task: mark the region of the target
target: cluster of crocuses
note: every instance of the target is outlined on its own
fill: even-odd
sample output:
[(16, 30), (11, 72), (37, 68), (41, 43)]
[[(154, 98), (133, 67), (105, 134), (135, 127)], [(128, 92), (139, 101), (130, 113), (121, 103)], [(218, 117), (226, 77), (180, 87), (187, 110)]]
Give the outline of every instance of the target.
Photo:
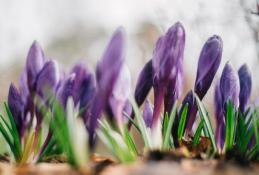
[[(67, 105), (71, 99), (78, 112), (77, 116), (82, 119), (89, 137), (88, 142), (93, 149), (96, 138), (96, 130), (105, 112), (114, 124), (121, 135), (127, 134), (126, 139), (130, 139), (128, 131), (131, 127), (124, 127), (133, 124), (139, 128), (134, 121), (136, 110), (132, 111), (132, 101), (130, 91), (131, 84), (129, 71), (125, 62), (125, 34), (123, 29), (119, 28), (113, 35), (96, 68), (95, 74), (91, 73), (83, 64), (76, 64), (69, 73), (65, 73), (58, 65), (56, 61), (47, 59), (38, 43), (34, 42), (30, 48), (25, 67), (21, 76), (18, 89), (12, 83), (9, 90), (7, 112), (9, 108), (19, 136), (18, 141), (25, 149), (28, 144), (28, 134), (33, 129), (31, 149), (39, 149), (34, 158), (38, 159), (45, 149), (50, 148), (49, 144), (55, 134), (55, 130), (50, 127), (43, 143), (39, 137), (46, 115), (50, 115), (50, 120), (56, 117), (53, 113), (55, 104), (57, 101), (65, 112), (71, 104)], [(174, 110), (182, 93), (183, 85), (183, 65), (185, 41), (185, 30), (179, 22), (170, 27), (167, 32), (158, 39), (151, 60), (146, 63), (138, 79), (135, 91), (135, 101), (139, 107), (145, 102), (143, 117), (146, 129), (150, 131), (152, 137), (159, 129), (162, 134), (161, 119), (164, 123), (164, 116), (172, 116), (171, 113), (175, 112), (172, 122), (172, 126), (166, 125), (170, 132), (167, 142), (172, 138), (174, 144), (172, 147), (178, 146), (183, 134), (179, 137), (177, 131), (184, 134), (184, 138), (193, 138), (193, 127), (201, 107), (197, 101), (203, 99), (210, 87), (221, 62), (222, 52), (222, 41), (220, 37), (215, 35), (209, 38), (202, 48), (198, 62), (198, 66), (194, 90), (190, 90), (185, 97), (179, 110)], [(245, 116), (251, 90), (251, 76), (246, 65), (242, 66), (237, 73), (228, 62), (223, 71), (219, 82), (216, 86), (215, 97), (216, 118), (217, 120), (216, 137), (212, 138), (213, 134), (210, 135), (212, 139), (216, 139), (218, 151), (224, 148), (225, 139), (229, 123), (226, 118), (228, 111), (228, 102), (232, 104), (235, 113), (239, 112)], [(147, 97), (152, 86), (154, 91), (154, 105), (153, 109)], [(253, 133), (249, 145), (257, 143), (256, 130), (253, 125)], [(17, 161), (23, 158), (20, 152), (21, 156), (16, 157)], [(230, 123), (235, 127), (236, 123)], [(126, 142), (132, 144), (132, 140)], [(205, 137), (207, 131), (204, 129)], [(157, 136), (163, 137), (161, 133)], [(157, 148), (161, 148), (158, 143)], [(183, 112), (185, 117), (183, 121)]]

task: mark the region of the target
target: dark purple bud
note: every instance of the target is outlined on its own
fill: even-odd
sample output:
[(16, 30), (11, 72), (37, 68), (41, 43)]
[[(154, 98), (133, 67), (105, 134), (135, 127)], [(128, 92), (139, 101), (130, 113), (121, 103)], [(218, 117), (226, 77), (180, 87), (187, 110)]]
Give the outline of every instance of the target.
[(179, 60), (183, 58), (184, 47), (185, 43), (185, 32), (183, 26), (178, 22), (170, 28), (164, 36), (160, 37), (157, 42), (152, 61), (154, 81), (153, 83), (154, 89), (154, 107), (153, 120), (152, 125), (156, 124), (159, 118), (161, 109), (165, 94), (169, 85), (170, 80), (177, 76), (178, 67)]
[(18, 130), (21, 137), (22, 132), (21, 134), (22, 131), (21, 131), (23, 127), (24, 104), (21, 96), (17, 88), (12, 84), (11, 84), (9, 88), (8, 101), (8, 105), (12, 114), (13, 117)]
[(244, 113), (250, 97), (251, 96), (252, 82), (251, 74), (246, 64), (245, 64), (241, 66), (238, 72), (239, 79), (240, 83), (240, 93), (239, 95), (240, 111)]
[(182, 106), (180, 112), (180, 117), (186, 104), (188, 104), (188, 110), (186, 120), (186, 127), (185, 125), (186, 130), (185, 131), (188, 136), (191, 133), (194, 122), (195, 122), (196, 116), (198, 110), (195, 99), (194, 95), (192, 90), (190, 90), (185, 97), (183, 101)]
[(222, 100), (224, 108), (225, 108), (228, 101), (230, 100), (235, 108), (236, 110), (239, 106), (239, 97), (240, 89), (239, 78), (237, 73), (229, 63), (226, 63), (226, 64), (223, 70), (220, 81), (220, 88), (222, 95)]
[[(83, 64), (78, 64), (74, 66), (71, 72), (71, 74), (74, 73), (75, 75), (75, 80), (73, 85), (72, 96), (75, 104), (78, 104), (83, 93), (84, 89), (83, 84), (83, 83), (87, 83), (85, 81), (91, 77), (88, 76), (92, 76), (90, 74), (90, 72), (88, 72)], [(87, 86), (87, 84), (84, 84), (85, 85)]]
[(92, 74), (87, 74), (84, 79), (82, 83), (79, 91), (81, 95), (80, 98), (80, 109), (84, 108), (88, 110), (90, 107), (96, 92), (96, 87), (95, 80)]
[(27, 57), (26, 66), (27, 74), (28, 86), (30, 90), (30, 91), (34, 91), (38, 74), (40, 72), (44, 65), (45, 59), (43, 51), (39, 44), (35, 41), (32, 45), (30, 49)]
[(64, 108), (65, 109), (66, 107), (68, 98), (72, 96), (73, 91), (73, 87), (75, 79), (75, 74), (73, 74), (75, 73), (71, 74), (64, 80), (60, 86), (57, 91), (57, 98), (58, 100)]
[(210, 37), (205, 44), (202, 49), (199, 59), (197, 72), (195, 84), (195, 92), (201, 100), (204, 97), (208, 90), (219, 67), (221, 61), (222, 53), (222, 48), (223, 44), (221, 39), (219, 36), (213, 35), (215, 36)]
[(143, 116), (145, 123), (147, 127), (151, 128), (152, 124), (153, 110), (149, 101), (147, 100), (146, 99), (143, 112)]
[(109, 102), (109, 98), (111, 95), (116, 82), (124, 60), (124, 53), (125, 43), (124, 30), (121, 28), (119, 28), (112, 37), (111, 41), (110, 41), (106, 50), (100, 62), (98, 63), (96, 72), (97, 78), (97, 93), (93, 102), (89, 126), (89, 138), (90, 146), (93, 147), (95, 138), (95, 131), (98, 125), (98, 120), (101, 116), (101, 114), (104, 109), (108, 104)]
[(139, 75), (135, 91), (135, 99), (138, 106), (141, 106), (146, 98), (149, 92), (152, 87), (153, 81), (153, 73), (152, 60), (151, 60), (147, 62), (142, 70)]
[(59, 70), (57, 62), (52, 60), (47, 62), (46, 62), (44, 66), (40, 72), (36, 83), (36, 91), (38, 95), (42, 98), (44, 102), (46, 102), (52, 97), (55, 95), (56, 87), (59, 81)]

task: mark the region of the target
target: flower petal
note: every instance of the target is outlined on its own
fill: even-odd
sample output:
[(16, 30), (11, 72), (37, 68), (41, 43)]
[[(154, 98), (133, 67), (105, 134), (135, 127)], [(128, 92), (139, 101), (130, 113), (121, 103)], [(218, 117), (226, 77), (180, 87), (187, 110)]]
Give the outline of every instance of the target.
[(34, 90), (36, 85), (36, 81), (38, 74), (44, 66), (45, 58), (43, 51), (39, 44), (35, 41), (34, 42), (31, 47), (28, 54), (26, 63), (26, 67), (28, 82), (28, 86), (30, 90), (30, 91)]
[(245, 64), (241, 66), (238, 72), (240, 84), (240, 92), (239, 97), (240, 107), (240, 111), (244, 113), (250, 97), (251, 95), (252, 84), (252, 80), (250, 71), (247, 66), (246, 64)]
[(197, 72), (195, 84), (195, 92), (199, 97), (201, 99), (204, 97), (208, 90), (211, 85), (213, 79), (219, 67), (221, 61), (222, 53), (222, 41), (220, 37), (215, 35), (211, 37), (210, 37), (205, 44), (202, 49), (199, 59)]
[(136, 87), (135, 92), (135, 99), (139, 107), (140, 106), (143, 104), (143, 103), (149, 92), (152, 87), (153, 81), (153, 73), (152, 60), (151, 60), (147, 62), (144, 67), (140, 73), (139, 77), (138, 78)]

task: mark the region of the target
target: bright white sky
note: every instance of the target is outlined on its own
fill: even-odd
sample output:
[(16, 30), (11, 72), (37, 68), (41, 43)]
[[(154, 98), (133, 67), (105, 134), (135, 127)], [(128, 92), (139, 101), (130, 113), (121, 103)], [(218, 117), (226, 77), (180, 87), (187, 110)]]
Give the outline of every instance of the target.
[[(53, 42), (53, 38), (65, 37), (69, 36), (69, 32), (75, 28), (86, 26), (93, 29), (102, 27), (108, 34), (115, 30), (117, 26), (124, 26), (128, 34), (129, 41), (132, 35), (139, 27), (140, 23), (147, 20), (153, 23), (161, 32), (165, 31), (168, 27), (177, 21), (181, 21), (184, 25), (186, 30), (186, 42), (185, 61), (187, 68), (193, 69), (193, 64), (197, 64), (197, 59), (202, 45), (208, 37), (214, 34), (218, 34), (223, 38), (224, 44), (224, 61), (231, 60), (236, 67), (246, 61), (250, 66), (254, 65), (256, 58), (255, 44), (252, 38), (252, 34), (245, 20), (243, 11), (239, 4), (239, 0), (219, 0), (215, 1), (201, 0), (103, 0), (7, 0), (0, 0), (0, 64), (4, 66), (17, 61), (24, 62), (29, 47), (33, 40), (38, 40), (45, 49), (48, 45)], [(101, 42), (96, 42), (91, 45), (94, 49), (91, 57), (96, 59), (101, 53), (108, 38), (104, 38)], [(130, 41), (128, 45), (128, 57), (139, 55), (133, 52), (139, 51), (134, 41)], [(247, 4), (248, 8), (255, 9), (255, 0), (249, 0)], [(129, 58), (133, 63), (135, 58)]]

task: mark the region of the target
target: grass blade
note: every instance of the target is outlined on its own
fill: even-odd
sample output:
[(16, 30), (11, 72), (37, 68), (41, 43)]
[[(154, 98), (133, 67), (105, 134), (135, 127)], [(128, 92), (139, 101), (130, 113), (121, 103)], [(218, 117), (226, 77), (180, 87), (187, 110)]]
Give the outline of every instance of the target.
[(217, 150), (216, 142), (215, 137), (210, 120), (206, 111), (198, 96), (195, 94), (197, 106), (198, 106), (200, 116), (204, 121), (204, 125), (208, 132), (209, 136), (210, 139), (213, 147), (213, 151), (216, 152)]

